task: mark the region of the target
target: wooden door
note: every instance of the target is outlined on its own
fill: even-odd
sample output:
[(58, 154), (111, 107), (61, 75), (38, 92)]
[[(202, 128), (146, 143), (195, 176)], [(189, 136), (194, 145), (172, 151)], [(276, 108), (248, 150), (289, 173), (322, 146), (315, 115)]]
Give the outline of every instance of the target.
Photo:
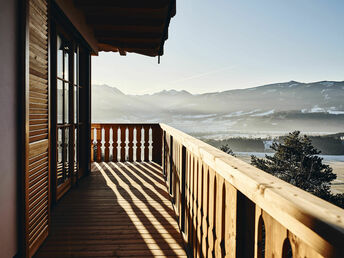
[[(81, 135), (87, 126), (84, 120), (85, 115), (81, 116), (83, 108), (79, 108), (81, 101), (81, 96), (86, 94), (83, 92), (88, 89), (89, 85), (84, 81), (85, 74), (89, 74), (89, 65), (86, 70), (84, 65), (79, 64), (83, 61), (82, 57), (90, 53), (79, 42), (79, 40), (73, 37), (72, 28), (66, 28), (62, 26), (64, 22), (55, 17), (53, 21), (51, 37), (52, 39), (52, 64), (51, 66), (52, 84), (52, 159), (53, 191), (54, 201), (58, 201), (84, 173), (84, 166), (80, 161), (80, 156), (82, 160), (82, 154), (80, 150), (83, 144)], [(89, 143), (89, 140), (84, 141)]]

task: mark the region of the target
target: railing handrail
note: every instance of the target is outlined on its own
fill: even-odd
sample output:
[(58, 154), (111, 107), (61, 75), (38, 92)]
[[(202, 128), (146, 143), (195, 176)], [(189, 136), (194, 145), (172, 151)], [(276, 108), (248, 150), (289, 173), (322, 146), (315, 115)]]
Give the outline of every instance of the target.
[(329, 246), (335, 246), (343, 249), (344, 239), (344, 210), (307, 192), (257, 168), (191, 136), (165, 124), (160, 123), (161, 129), (173, 137), (173, 141), (177, 141), (181, 144), (189, 151), (199, 158), (243, 194), (269, 214), (273, 218), (299, 238), (321, 254), (325, 254), (336, 253), (338, 256), (338, 250), (328, 250)]

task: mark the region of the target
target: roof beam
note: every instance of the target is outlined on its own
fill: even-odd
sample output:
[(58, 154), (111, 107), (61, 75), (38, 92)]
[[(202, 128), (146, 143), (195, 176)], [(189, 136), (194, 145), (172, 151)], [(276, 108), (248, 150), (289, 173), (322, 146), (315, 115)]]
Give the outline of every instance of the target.
[(170, 0), (118, 0), (114, 1), (104, 0), (96, 0), (98, 1), (90, 0), (74, 0), (75, 5), (76, 5), (80, 7), (90, 6), (88, 7), (96, 6), (111, 7), (132, 8), (156, 9), (159, 9), (165, 7), (169, 4)]
[(130, 31), (110, 30), (97, 30), (95, 33), (95, 37), (98, 38), (112, 38), (114, 39), (118, 38), (134, 39), (138, 38), (147, 39), (161, 39), (161, 32), (148, 32)]
[(164, 25), (165, 23), (165, 19), (156, 19), (148, 17), (144, 18), (140, 18), (133, 16), (134, 17), (122, 16), (118, 16), (120, 15), (115, 16), (93, 15), (87, 15), (86, 19), (88, 24), (92, 25), (96, 25), (125, 26), (134, 26), (138, 27), (142, 26), (147, 27), (159, 27)]
[(160, 44), (160, 41), (152, 42), (147, 42), (138, 40), (135, 42), (130, 42), (119, 40), (99, 40), (99, 44), (100, 43), (111, 45), (117, 47), (115, 48), (124, 49), (128, 48), (145, 49), (154, 49), (159, 48)]
[(102, 16), (100, 15), (109, 16), (113, 16), (114, 13), (119, 14), (121, 14), (121, 16), (134, 17), (143, 18), (148, 17), (158, 19), (164, 19), (166, 16), (168, 10), (168, 6), (158, 9), (136, 8), (130, 8), (112, 7), (108, 7), (104, 8), (103, 6), (97, 6), (82, 6), (80, 7), (86, 14), (91, 15), (95, 15)]

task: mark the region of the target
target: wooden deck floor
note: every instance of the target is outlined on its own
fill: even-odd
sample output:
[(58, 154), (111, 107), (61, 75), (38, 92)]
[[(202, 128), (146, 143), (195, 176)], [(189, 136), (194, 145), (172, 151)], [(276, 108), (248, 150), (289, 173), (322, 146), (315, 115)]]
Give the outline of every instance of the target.
[(92, 175), (81, 180), (78, 186), (70, 191), (58, 204), (52, 214), (52, 222), (50, 235), (35, 257), (173, 257), (187, 257), (171, 203), (166, 188), (160, 167), (153, 163), (92, 163)]

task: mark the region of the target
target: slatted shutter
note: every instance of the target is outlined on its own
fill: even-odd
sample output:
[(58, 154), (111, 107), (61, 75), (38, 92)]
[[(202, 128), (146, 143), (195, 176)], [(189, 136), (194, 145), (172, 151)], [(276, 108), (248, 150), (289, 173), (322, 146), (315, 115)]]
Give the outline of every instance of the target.
[(47, 0), (28, 0), (28, 37), (29, 51), (27, 71), (29, 75), (26, 91), (26, 141), (27, 147), (25, 179), (25, 242), (26, 256), (31, 257), (37, 250), (48, 235), (49, 223), (49, 188), (49, 118), (48, 57), (48, 5)]

